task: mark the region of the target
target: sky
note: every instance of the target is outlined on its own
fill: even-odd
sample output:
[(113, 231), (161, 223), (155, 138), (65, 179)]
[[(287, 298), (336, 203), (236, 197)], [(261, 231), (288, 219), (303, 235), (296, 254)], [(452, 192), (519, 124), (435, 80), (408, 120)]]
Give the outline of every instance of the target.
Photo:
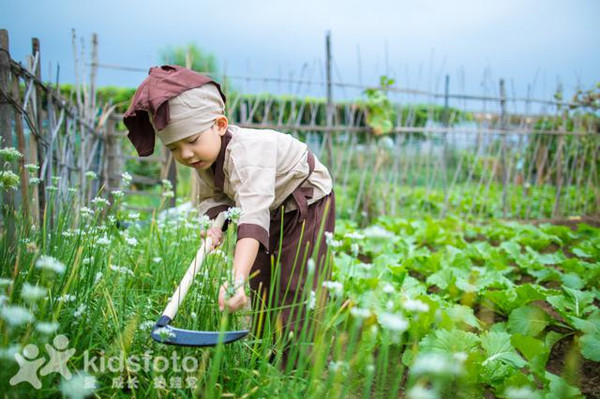
[[(97, 1), (35, 0), (0, 0), (0, 28), (9, 30), (11, 57), (22, 62), (31, 51), (31, 37), (38, 37), (41, 41), (43, 78), (55, 80), (56, 68), (60, 64), (60, 82), (75, 82), (75, 71), (70, 29), (75, 28), (79, 46), (83, 40), (88, 63), (92, 32), (98, 34), (99, 63), (143, 69), (160, 64), (159, 53), (164, 47), (193, 43), (214, 54), (223, 70), (234, 76), (244, 76), (323, 80), (325, 76), (325, 33), (331, 31), (334, 82), (374, 85), (383, 74), (393, 77), (399, 87), (443, 92), (444, 75), (450, 75), (450, 92), (477, 94), (497, 94), (499, 78), (505, 78), (510, 95), (525, 96), (529, 84), (533, 98), (550, 98), (560, 82), (568, 95), (577, 86), (588, 88), (600, 81), (600, 0), (411, 0), (349, 0), (337, 1), (315, 0), (290, 1), (112, 0)], [(145, 78), (146, 72), (99, 68), (97, 77), (99, 86), (109, 85), (135, 87)], [(248, 90), (299, 91), (300, 86), (247, 84)], [(337, 98), (356, 95), (352, 90), (335, 87), (333, 95)], [(317, 86), (310, 89), (324, 95), (324, 87)]]

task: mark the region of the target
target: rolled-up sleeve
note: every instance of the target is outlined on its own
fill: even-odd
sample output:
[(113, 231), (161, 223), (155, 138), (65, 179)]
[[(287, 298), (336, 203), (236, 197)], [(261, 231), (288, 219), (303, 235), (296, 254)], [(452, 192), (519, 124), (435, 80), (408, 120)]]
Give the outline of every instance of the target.
[(230, 160), (233, 164), (231, 170), (230, 180), (235, 197), (236, 206), (242, 210), (238, 224), (238, 240), (242, 238), (251, 237), (259, 241), (265, 249), (269, 250), (270, 207), (274, 201), (275, 195), (276, 160), (276, 140), (261, 140), (237, 146), (231, 150)]

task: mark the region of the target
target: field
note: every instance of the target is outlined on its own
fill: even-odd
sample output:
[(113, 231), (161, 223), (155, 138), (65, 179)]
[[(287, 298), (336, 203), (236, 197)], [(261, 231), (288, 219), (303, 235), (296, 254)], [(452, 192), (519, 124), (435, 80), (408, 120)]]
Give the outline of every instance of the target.
[[(141, 215), (125, 208), (130, 199), (119, 190), (82, 204), (73, 190), (61, 198), (52, 186), (47, 187), (48, 201), (41, 226), (31, 226), (16, 205), (12, 208), (4, 201), (4, 224), (0, 252), (0, 332), (0, 381), (5, 397), (87, 396), (112, 397), (288, 397), (531, 398), (599, 397), (600, 393), (600, 290), (600, 229), (597, 222), (570, 221), (563, 225), (550, 223), (532, 224), (502, 221), (492, 209), (484, 221), (469, 221), (451, 214), (441, 218), (428, 217), (445, 198), (436, 192), (416, 194), (404, 201), (415, 201), (414, 212), (402, 219), (375, 212), (356, 222), (352, 217), (354, 192), (340, 192), (335, 236), (329, 238), (331, 277), (319, 276), (323, 281), (316, 292), (306, 290), (299, 302), (308, 315), (300, 331), (281, 330), (275, 319), (264, 318), (264, 334), (213, 348), (184, 348), (162, 345), (150, 339), (150, 332), (200, 244), (200, 232), (208, 223), (193, 211), (164, 213), (170, 187), (164, 184), (162, 200), (152, 215)], [(179, 327), (198, 330), (222, 330), (248, 327), (251, 314), (260, 306), (230, 315), (219, 312), (216, 302), (218, 285), (229, 278), (236, 229), (229, 227), (223, 247), (208, 256), (174, 322)], [(13, 383), (22, 362), (40, 360), (33, 373), (40, 381)], [(479, 199), (456, 195), (458, 215), (462, 201), (469, 207)], [(57, 350), (66, 356), (62, 369), (51, 362)], [(2, 199), (9, 199), (10, 184), (3, 184)], [(293, 361), (281, 363), (284, 348)], [(130, 183), (123, 178), (123, 191)]]

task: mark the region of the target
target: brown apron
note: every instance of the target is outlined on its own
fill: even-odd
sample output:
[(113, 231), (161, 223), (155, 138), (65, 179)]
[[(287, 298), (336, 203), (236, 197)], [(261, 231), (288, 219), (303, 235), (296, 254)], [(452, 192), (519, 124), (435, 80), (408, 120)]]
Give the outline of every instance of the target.
[[(318, 235), (322, 224), (324, 225), (323, 232), (333, 232), (335, 225), (335, 196), (333, 192), (308, 206), (308, 201), (313, 195), (313, 189), (309, 187), (300, 187), (302, 182), (291, 195), (298, 209), (285, 213), (283, 206), (277, 211), (272, 212), (269, 233), (269, 250), (260, 249), (250, 272), (253, 276), (250, 280), (252, 307), (256, 310), (266, 310), (271, 323), (276, 323), (276, 327), (297, 331), (301, 330), (307, 304), (304, 303), (310, 296), (310, 292), (303, 293), (306, 283), (308, 261), (314, 254), (315, 267), (314, 278), (308, 289), (315, 290), (319, 282), (330, 275), (330, 267), (324, 263), (327, 250), (325, 234)], [(258, 325), (259, 321), (264, 326), (265, 318), (254, 317), (254, 332), (259, 336), (264, 328)], [(315, 164), (314, 156), (310, 150), (308, 155), (309, 171), (308, 177), (313, 172)], [(313, 254), (317, 240), (320, 242), (318, 252)], [(261, 312), (254, 312), (257, 317)]]

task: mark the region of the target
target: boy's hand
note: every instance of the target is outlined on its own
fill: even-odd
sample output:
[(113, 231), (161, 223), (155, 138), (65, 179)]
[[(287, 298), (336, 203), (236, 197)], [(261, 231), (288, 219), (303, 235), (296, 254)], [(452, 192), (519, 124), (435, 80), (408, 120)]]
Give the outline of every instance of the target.
[(238, 280), (235, 287), (233, 288), (234, 292), (229, 292), (227, 281), (220, 287), (218, 303), (219, 303), (219, 308), (222, 312), (226, 307), (230, 312), (234, 312), (244, 307), (248, 301), (244, 286), (245, 285), (243, 280)]
[(206, 250), (211, 251), (221, 244), (223, 240), (223, 233), (220, 228), (216, 227), (211, 227), (206, 231), (201, 231), (201, 237), (203, 238), (207, 237), (211, 238), (212, 243), (211, 247)]

